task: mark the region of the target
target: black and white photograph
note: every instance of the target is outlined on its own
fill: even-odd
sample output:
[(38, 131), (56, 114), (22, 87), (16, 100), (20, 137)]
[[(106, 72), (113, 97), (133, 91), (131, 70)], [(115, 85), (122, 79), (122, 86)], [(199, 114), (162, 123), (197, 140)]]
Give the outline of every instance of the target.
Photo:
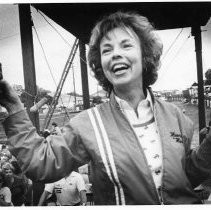
[(78, 206), (82, 208), (89, 206), (105, 206), (172, 205), (210, 206), (211, 200), (211, 1), (51, 1), (1, 1), (0, 6), (0, 206), (13, 207), (47, 207)]

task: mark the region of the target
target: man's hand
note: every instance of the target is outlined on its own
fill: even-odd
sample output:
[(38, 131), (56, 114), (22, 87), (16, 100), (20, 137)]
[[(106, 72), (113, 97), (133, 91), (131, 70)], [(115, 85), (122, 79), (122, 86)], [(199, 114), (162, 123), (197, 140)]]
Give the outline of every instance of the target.
[(9, 83), (4, 80), (1, 80), (0, 83), (0, 105), (6, 108), (9, 114), (12, 114), (19, 111), (24, 109), (23, 105), (20, 100), (19, 96), (17, 94), (9, 84)]

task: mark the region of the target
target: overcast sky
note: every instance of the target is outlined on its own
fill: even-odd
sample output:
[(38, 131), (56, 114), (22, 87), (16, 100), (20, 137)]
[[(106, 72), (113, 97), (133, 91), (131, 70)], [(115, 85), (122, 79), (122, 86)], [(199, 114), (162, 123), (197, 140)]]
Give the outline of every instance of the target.
[[(54, 30), (34, 8), (32, 8), (32, 18), (41, 43), (42, 43), (42, 48), (41, 47), (34, 29), (33, 30), (36, 77), (37, 85), (48, 90), (55, 91), (67, 59), (74, 41), (74, 36), (49, 19), (50, 23), (59, 31), (60, 35)], [(183, 28), (185, 29), (180, 29), (157, 31), (157, 32), (164, 44), (164, 49), (161, 67), (159, 71), (159, 79), (153, 87), (154, 90), (166, 90), (177, 89), (181, 90), (190, 87), (193, 82), (197, 81), (196, 63), (196, 59), (194, 41), (194, 37), (192, 37), (190, 28)], [(18, 9), (17, 5), (0, 4), (0, 61), (3, 67), (3, 72), (4, 78), (12, 84), (17, 84), (24, 85), (20, 35), (19, 28)], [(211, 68), (211, 23), (210, 19), (206, 26), (202, 27), (203, 67), (204, 72), (209, 68)], [(81, 93), (81, 85), (80, 68), (79, 55), (76, 54), (74, 65), (76, 84), (76, 92)], [(67, 79), (63, 88), (63, 92), (69, 92), (73, 91), (73, 82), (72, 71), (70, 71), (68, 75)], [(97, 82), (92, 77), (89, 70), (89, 81), (90, 93), (93, 93), (97, 91)], [(47, 59), (47, 63), (43, 53), (42, 49), (43, 47)], [(48, 61), (50, 68), (50, 70), (47, 64)], [(178, 35), (177, 41), (175, 40)], [(169, 49), (172, 44), (171, 50)]]

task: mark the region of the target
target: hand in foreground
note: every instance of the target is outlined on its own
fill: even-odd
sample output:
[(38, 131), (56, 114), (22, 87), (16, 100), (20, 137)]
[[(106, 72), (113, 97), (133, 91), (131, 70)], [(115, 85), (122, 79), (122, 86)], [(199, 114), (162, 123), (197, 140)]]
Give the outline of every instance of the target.
[(19, 111), (23, 109), (24, 108), (23, 105), (20, 100), (19, 96), (17, 94), (9, 84), (9, 83), (4, 80), (0, 80), (0, 105), (6, 108), (9, 114), (11, 114)]
[(209, 130), (207, 127), (205, 127), (201, 129), (199, 133), (200, 135), (204, 135), (208, 134)]

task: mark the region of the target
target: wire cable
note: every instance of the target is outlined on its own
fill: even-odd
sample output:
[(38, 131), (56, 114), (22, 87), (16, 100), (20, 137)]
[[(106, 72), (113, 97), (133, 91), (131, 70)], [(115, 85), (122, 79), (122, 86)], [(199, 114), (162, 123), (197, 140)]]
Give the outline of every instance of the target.
[(66, 44), (70, 47), (72, 47), (70, 44), (61, 34), (47, 19), (43, 13), (43, 11), (42, 13), (39, 9), (38, 12), (50, 26), (56, 31)]
[(44, 57), (45, 60), (49, 70), (52, 78), (56, 87), (57, 87), (56, 81), (53, 74), (49, 63), (44, 49), (42, 45), (41, 41), (39, 37), (36, 29), (33, 23), (33, 28), (34, 30), (39, 43), (43, 53)]
[[(57, 85), (53, 74), (49, 63), (47, 59), (47, 57), (41, 42), (38, 34), (33, 21), (33, 19), (32, 17), (33, 26), (32, 26), (35, 32), (37, 38), (42, 50), (43, 54), (49, 70), (50, 70), (50, 73), (54, 82), (54, 83), (57, 88)], [(60, 98), (61, 102), (63, 106), (64, 107), (65, 107), (63, 101), (61, 97)], [(65, 112), (68, 117), (68, 119), (70, 119), (69, 115), (65, 109)]]
[[(38, 12), (50, 26), (54, 29), (66, 44), (70, 47), (72, 47), (70, 44), (62, 35), (55, 27), (56, 26), (54, 26), (47, 20), (46, 16), (42, 11), (38, 10), (37, 9)], [(80, 58), (86, 65), (87, 63), (84, 59), (80, 57), (80, 54), (79, 56)]]
[(166, 69), (168, 69), (170, 65), (171, 65), (178, 55), (182, 49), (185, 45), (186, 41), (190, 38), (191, 35), (189, 34), (180, 47), (177, 51), (175, 55), (171, 60), (162, 73), (159, 79), (160, 81), (162, 79), (165, 74), (164, 74)]
[(164, 59), (165, 58), (172, 47), (174, 45), (181, 34), (183, 30), (183, 28), (182, 28), (172, 43), (163, 56), (161, 60), (162, 62)]

